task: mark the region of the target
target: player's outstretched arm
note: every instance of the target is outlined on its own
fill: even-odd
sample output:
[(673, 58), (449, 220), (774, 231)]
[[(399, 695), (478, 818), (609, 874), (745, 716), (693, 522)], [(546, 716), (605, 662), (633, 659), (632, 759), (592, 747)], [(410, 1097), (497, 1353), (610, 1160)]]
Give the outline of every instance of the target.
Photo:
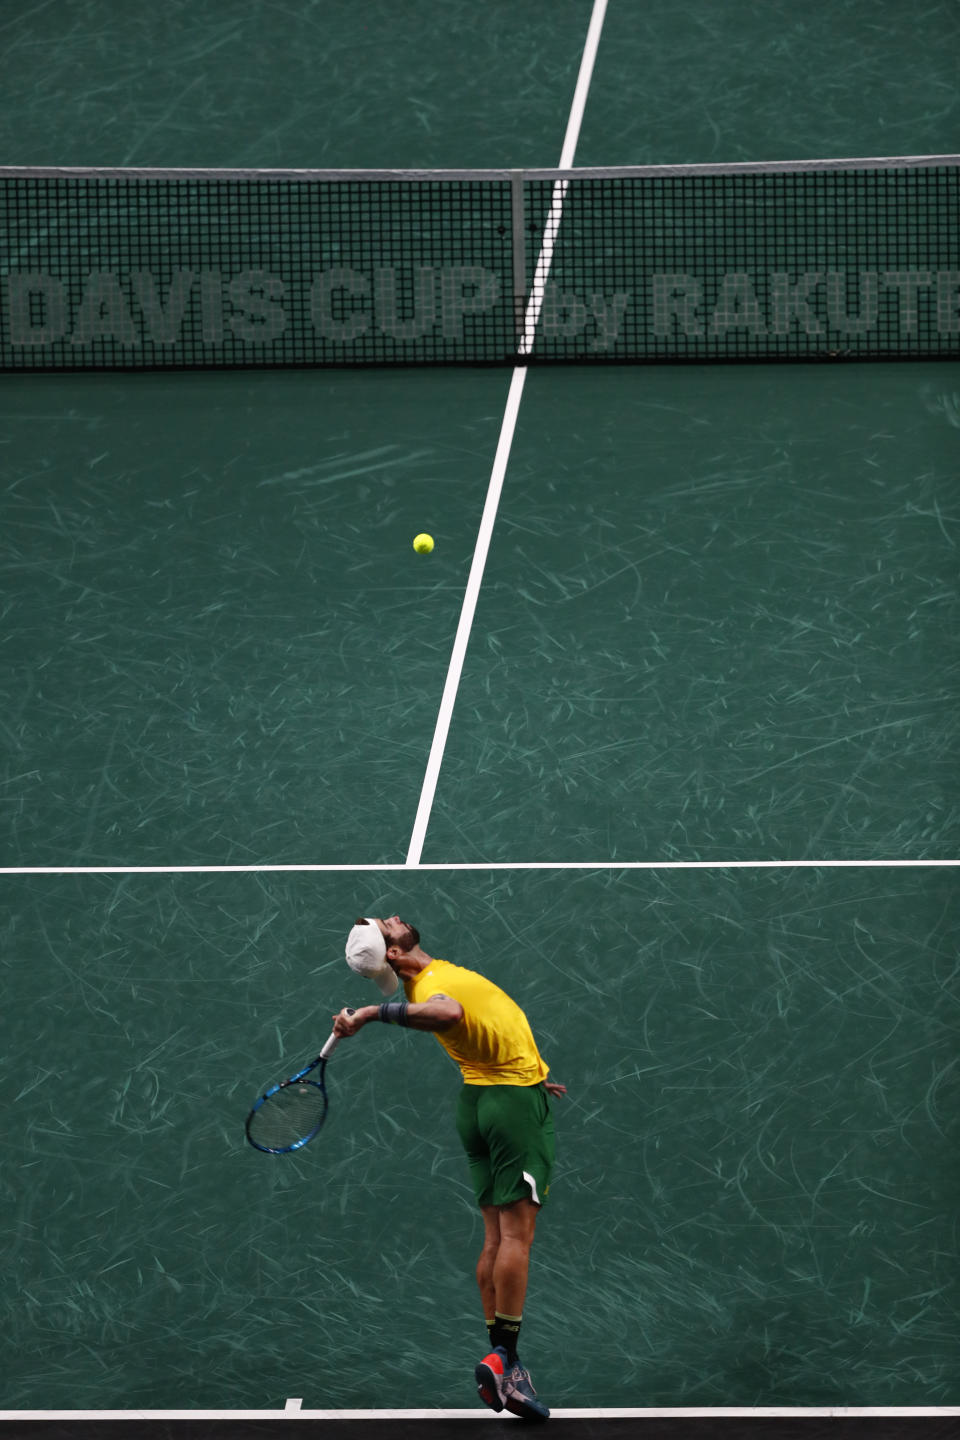
[(364, 1025), (372, 1021), (383, 1020), (409, 1028), (429, 1032), (441, 1032), (458, 1023), (463, 1017), (463, 1009), (459, 1002), (446, 996), (438, 996), (421, 1003), (409, 1003), (405, 1002), (361, 1007), (350, 1014), (346, 1009), (333, 1017), (335, 1034), (344, 1037), (355, 1035)]

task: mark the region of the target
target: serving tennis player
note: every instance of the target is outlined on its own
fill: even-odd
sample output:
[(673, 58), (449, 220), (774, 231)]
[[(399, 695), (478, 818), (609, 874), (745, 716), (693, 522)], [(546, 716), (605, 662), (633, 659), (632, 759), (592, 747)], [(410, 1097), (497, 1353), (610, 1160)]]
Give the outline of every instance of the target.
[(489, 1351), (474, 1369), (478, 1392), (488, 1406), (530, 1420), (546, 1420), (551, 1412), (538, 1398), (517, 1351), (537, 1215), (548, 1197), (555, 1150), (550, 1098), (566, 1094), (566, 1087), (547, 1079), (548, 1068), (539, 1053), (525, 1013), (503, 990), (476, 972), (427, 955), (416, 929), (394, 916), (388, 919), (360, 918), (351, 930), (346, 943), (346, 958), (354, 970), (374, 980), (387, 998), (397, 993), (401, 981), (405, 998), (340, 1012), (334, 1019), (334, 1033), (353, 1037), (365, 1024), (377, 1021), (432, 1033), (460, 1068), (464, 1081), (457, 1104), (456, 1126), (466, 1154), (486, 1234), (475, 1272), (487, 1323)]

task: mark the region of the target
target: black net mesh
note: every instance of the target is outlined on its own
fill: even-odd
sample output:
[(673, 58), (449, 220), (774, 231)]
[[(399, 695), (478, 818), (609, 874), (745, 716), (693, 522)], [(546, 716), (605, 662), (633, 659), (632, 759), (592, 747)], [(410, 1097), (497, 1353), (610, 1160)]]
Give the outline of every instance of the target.
[(509, 183), (413, 180), (136, 179), (0, 178), (3, 298), (0, 364), (7, 369), (112, 368), (449, 363), (511, 351), (514, 342)]
[[(960, 172), (954, 166), (913, 169), (837, 170), (573, 179), (566, 188), (549, 278), (545, 286), (534, 353), (543, 359), (672, 360), (778, 360), (956, 355), (960, 344)], [(554, 181), (531, 182), (527, 244), (529, 273), (542, 250)]]
[(927, 163), (700, 170), (532, 172), (306, 174), (203, 172), (69, 172), (0, 170), (0, 369), (25, 370), (481, 363), (777, 360), (956, 356), (960, 351), (960, 170), (954, 156)]

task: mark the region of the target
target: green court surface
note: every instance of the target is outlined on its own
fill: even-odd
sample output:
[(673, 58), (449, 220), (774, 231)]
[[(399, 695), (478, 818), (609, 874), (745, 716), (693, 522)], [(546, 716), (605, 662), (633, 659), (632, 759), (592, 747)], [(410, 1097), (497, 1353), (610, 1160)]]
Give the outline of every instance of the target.
[[(957, 468), (960, 384), (955, 364), (532, 369), (522, 402), (420, 865), (405, 865), (507, 401), (509, 371), (483, 370), (4, 377), (0, 408), (0, 888), (4, 1011), (0, 1079), (7, 1143), (1, 1176), (5, 1351), (0, 1405), (14, 1410), (275, 1409), (295, 1395), (311, 1410), (471, 1406), (484, 1332), (472, 1275), (482, 1231), (451, 1119), (458, 1076), (432, 1038), (371, 1027), (335, 1054), (328, 1128), (299, 1157), (265, 1158), (243, 1143), (243, 1118), (256, 1093), (318, 1052), (336, 1008), (373, 999), (342, 964), (344, 936), (357, 914), (399, 914), (420, 926), (427, 951), (483, 970), (521, 1002), (568, 1101), (557, 1102), (558, 1171), (534, 1249), (523, 1345), (539, 1390), (554, 1407), (957, 1406), (957, 887), (958, 817)], [(8, 164), (402, 167), (555, 165), (559, 157), (591, 8), (586, 0), (508, 5), (39, 3), (15, 0), (0, 19), (10, 78), (1, 101)], [(951, 6), (610, 1), (576, 162), (591, 165), (945, 153), (955, 149), (957, 11)], [(419, 530), (437, 537), (429, 558), (410, 549)]]
[[(557, 163), (591, 8), (589, 0), (445, 1), (441, 6), (373, 0), (306, 0), (298, 5), (239, 0), (228, 9), (214, 0), (168, 0), (163, 6), (107, 0), (11, 1), (4, 9), (3, 31), (9, 74), (2, 101), (7, 117), (6, 164), (410, 168), (549, 166)], [(609, 7), (577, 158), (580, 165), (665, 164), (950, 153), (955, 147), (959, 104), (954, 63), (960, 31), (957, 8), (944, 0), (911, 10), (891, 0), (726, 0), (613, 0)]]
[(328, 1069), (332, 1112), (322, 1136), (299, 1157), (264, 1157), (242, 1143), (242, 1119), (250, 1099), (292, 1056), (309, 1058), (335, 1007), (371, 999), (338, 959), (345, 917), (394, 908), (420, 922), (428, 951), (482, 969), (527, 1007), (546, 1060), (571, 1093), (555, 1104), (559, 1151), (555, 1184), (539, 1225), (525, 1327), (537, 1384), (556, 1406), (955, 1404), (957, 1398), (951, 1239), (958, 1196), (955, 1147), (958, 910), (951, 872), (567, 872), (41, 877), (5, 881), (10, 915), (4, 929), (7, 1150), (17, 1163), (4, 1166), (5, 1330), (11, 1337), (3, 1404), (22, 1408), (274, 1408), (294, 1393), (313, 1409), (469, 1405), (482, 1322), (471, 1274), (482, 1233), (452, 1122), (458, 1075), (433, 1038), (372, 1027), (339, 1048)]
[(888, 369), (623, 371), (532, 375), (512, 456), (514, 483), (504, 498), (425, 858), (434, 859), (778, 859), (948, 858), (958, 845), (956, 526), (943, 517), (956, 511), (957, 398), (940, 390), (948, 375), (937, 367)]
[(654, 0), (644, 4), (614, 3), (609, 7), (577, 157), (580, 165), (705, 163), (953, 152), (959, 105), (954, 62), (960, 40), (960, 14), (952, 3), (933, 3), (910, 11), (889, 0), (810, 0), (799, 6), (788, 0), (735, 0), (719, 5), (708, 0)]
[[(316, 373), (277, 379), (258, 375), (16, 381), (6, 387), (4, 545), (9, 600), (3, 721), (8, 779), (3, 846), (9, 864), (151, 864), (369, 862), (403, 859), (489, 474), (507, 381), (496, 372), (436, 374), (427, 384), (400, 370), (365, 383)], [(438, 548), (428, 561), (412, 552), (411, 538), (428, 523), (437, 529)]]
[[(534, 372), (528, 385), (424, 855), (430, 861), (950, 858), (958, 844), (956, 505), (957, 400), (948, 366)], [(5, 805), (0, 831), (8, 864), (390, 863), (404, 860), (487, 484), (507, 382), (499, 371), (461, 373), (7, 380), (5, 390)], [(438, 540), (430, 558), (415, 556), (410, 541), (423, 528)]]
[(560, 0), (520, 7), (510, 0), (445, 0), (441, 6), (376, 0), (306, 0), (298, 5), (242, 0), (228, 7), (216, 0), (170, 0), (162, 6), (106, 0), (40, 5), (27, 2), (7, 6), (8, 60), (14, 67), (3, 105), (18, 118), (5, 163), (44, 164), (332, 168), (474, 168), (556, 164), (591, 8), (590, 0)]

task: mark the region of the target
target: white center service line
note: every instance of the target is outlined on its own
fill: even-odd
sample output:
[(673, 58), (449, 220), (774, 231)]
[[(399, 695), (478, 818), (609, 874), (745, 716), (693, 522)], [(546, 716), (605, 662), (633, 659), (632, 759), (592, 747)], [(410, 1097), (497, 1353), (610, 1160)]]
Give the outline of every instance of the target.
[[(525, 365), (513, 370), (500, 435), (468, 580), (405, 864), (414, 867), (419, 866), (475, 613), (513, 439), (527, 372)], [(608, 0), (595, 0), (589, 25), (559, 163), (560, 169), (572, 169)], [(560, 180), (555, 186), (536, 268), (532, 294), (527, 309), (518, 353), (528, 355), (532, 348), (557, 236), (567, 184)]]

